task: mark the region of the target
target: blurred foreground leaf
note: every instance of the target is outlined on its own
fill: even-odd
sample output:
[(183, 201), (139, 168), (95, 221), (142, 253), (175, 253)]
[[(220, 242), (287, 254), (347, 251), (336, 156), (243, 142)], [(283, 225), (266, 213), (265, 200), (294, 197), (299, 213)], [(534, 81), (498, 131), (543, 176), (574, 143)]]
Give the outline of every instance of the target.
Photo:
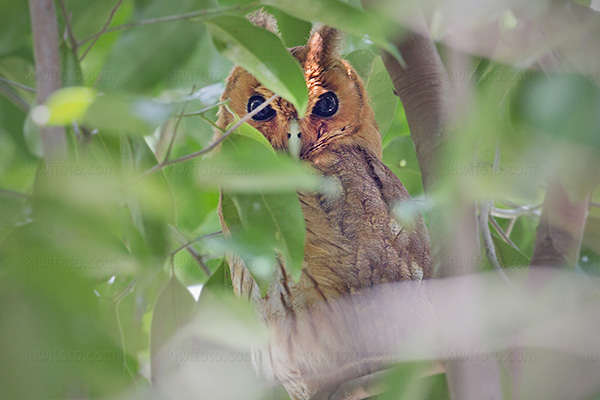
[(174, 334), (182, 329), (192, 316), (196, 303), (190, 292), (173, 275), (166, 286), (159, 295), (156, 301), (152, 315), (152, 321), (150, 341), (150, 345), (152, 376), (153, 380), (157, 379), (160, 375), (164, 375), (176, 368), (179, 357), (172, 358), (173, 354), (185, 350), (178, 347), (173, 348), (165, 347)]
[(303, 72), (298, 62), (287, 50), (279, 38), (273, 33), (254, 25), (244, 18), (232, 16), (213, 17), (205, 22), (211, 33), (215, 46), (223, 56), (242, 67), (255, 76), (262, 84), (294, 105), (300, 117), (304, 116), (308, 100), (308, 93)]

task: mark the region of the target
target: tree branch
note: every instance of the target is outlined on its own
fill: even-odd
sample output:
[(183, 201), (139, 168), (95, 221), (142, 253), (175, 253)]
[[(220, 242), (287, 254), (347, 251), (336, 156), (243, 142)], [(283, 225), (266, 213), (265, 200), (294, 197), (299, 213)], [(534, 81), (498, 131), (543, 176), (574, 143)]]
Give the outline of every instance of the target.
[(29, 86), (18, 83), (2, 77), (0, 77), (0, 82), (3, 82), (7, 84), (16, 88), (24, 90), (29, 92), (34, 93), (36, 92), (35, 88), (33, 88)]
[[(250, 10), (256, 6), (255, 2), (244, 6), (238, 5), (209, 9), (198, 10), (183, 14), (174, 15), (143, 20), (121, 25), (111, 28), (107, 28), (107, 25), (110, 24), (110, 19), (103, 29), (98, 33), (88, 37), (80, 41), (79, 46), (93, 40), (95, 42), (99, 37), (107, 33), (134, 28), (139, 26), (183, 20), (214, 14), (220, 14), (232, 11), (238, 11), (242, 12), (245, 10)], [(89, 49), (89, 46), (88, 48), (82, 57), (83, 58)]]
[[(56, 12), (53, 0), (29, 0), (29, 5), (34, 45), (34, 53), (36, 72), (37, 103), (42, 104), (55, 91), (61, 87), (58, 37), (58, 30), (56, 18)], [(61, 158), (67, 153), (67, 147), (65, 131), (63, 127), (44, 127), (41, 131), (44, 159), (49, 160)]]
[[(407, 65), (404, 67), (390, 54), (383, 52), (382, 57), (395, 89), (404, 107), (422, 176), (425, 191), (430, 195), (441, 180), (442, 174), (440, 163), (443, 158), (443, 150), (448, 139), (448, 131), (453, 93), (448, 75), (432, 39), (424, 34), (411, 32), (395, 44)], [(479, 269), (479, 251), (475, 204), (464, 200), (459, 194), (463, 185), (459, 179), (456, 198), (448, 199), (448, 203), (432, 211), (430, 219), (430, 230), (432, 238), (432, 256), (435, 276), (445, 276), (472, 272)], [(452, 399), (463, 400), (502, 400), (499, 368), (496, 362), (475, 362), (456, 360), (447, 360), (447, 379)], [(420, 32), (429, 32), (423, 16), (419, 15)], [(474, 295), (471, 301), (478, 301)]]
[(574, 195), (573, 191), (566, 188), (558, 178), (550, 183), (546, 193), (536, 237), (533, 254), (531, 261), (531, 267), (563, 267), (576, 265), (583, 235), (592, 188), (582, 188), (583, 192), (578, 195)]
[[(246, 115), (233, 125), (225, 132), (210, 144), (206, 147), (196, 152), (171, 160), (165, 158), (159, 163), (146, 171), (132, 181), (123, 186), (126, 186), (134, 183), (170, 165), (186, 161), (208, 153), (215, 148), (242, 125), (265, 108), (279, 96), (275, 94), (268, 99), (256, 108)], [(185, 114), (181, 114), (180, 118), (184, 115)]]
[(63, 17), (65, 20), (67, 35), (71, 44), (72, 51), (76, 58), (78, 57), (78, 43), (74, 35), (71, 24), (70, 17), (65, 5), (64, 0), (59, 0), (59, 3)]
[[(100, 37), (106, 32), (117, 10), (121, 5), (123, 0), (118, 0), (118, 1), (114, 8), (112, 9), (108, 19), (99, 33), (92, 37), (92, 42), (86, 49), (82, 55), (79, 59), (79, 63), (83, 60), (90, 50), (95, 44)], [(83, 44), (87, 41), (83, 41), (78, 44)]]

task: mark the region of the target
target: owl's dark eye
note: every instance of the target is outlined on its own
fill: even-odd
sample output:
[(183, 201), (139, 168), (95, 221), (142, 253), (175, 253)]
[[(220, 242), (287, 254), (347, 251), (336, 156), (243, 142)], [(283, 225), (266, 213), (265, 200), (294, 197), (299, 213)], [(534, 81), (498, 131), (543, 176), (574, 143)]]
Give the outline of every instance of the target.
[(339, 103), (336, 95), (332, 92), (327, 92), (319, 96), (319, 99), (313, 108), (312, 113), (318, 116), (323, 117), (329, 117), (333, 115), (337, 112)]
[[(255, 121), (263, 121), (269, 119), (275, 115), (275, 111), (270, 105), (265, 108), (252, 117)], [(258, 107), (265, 101), (264, 97), (259, 95), (253, 95), (249, 100), (247, 106), (247, 111), (250, 113)]]

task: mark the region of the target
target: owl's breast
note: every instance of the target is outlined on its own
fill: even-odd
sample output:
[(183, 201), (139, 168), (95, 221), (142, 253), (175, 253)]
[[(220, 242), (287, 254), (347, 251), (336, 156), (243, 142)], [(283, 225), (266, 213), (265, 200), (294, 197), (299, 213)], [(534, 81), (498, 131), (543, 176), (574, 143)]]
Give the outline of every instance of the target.
[[(234, 287), (239, 294), (251, 296), (261, 315), (273, 330), (274, 336), (265, 361), (273, 365), (273, 370), (291, 393), (297, 393), (299, 398), (304, 398), (325, 383), (321, 378), (312, 379), (342, 368), (347, 361), (337, 359), (339, 349), (348, 349), (357, 354), (361, 352), (360, 338), (353, 333), (358, 329), (345, 318), (334, 317), (318, 318), (318, 314), (345, 295), (355, 295), (362, 289), (389, 282), (424, 279), (431, 277), (429, 240), (425, 224), (419, 214), (403, 215), (402, 210), (415, 210), (407, 205), (413, 202), (396, 175), (379, 160), (361, 147), (348, 146), (322, 153), (313, 165), (324, 175), (326, 183), (316, 192), (298, 193), (306, 225), (305, 253), (301, 277), (296, 283), (287, 272), (283, 260), (279, 258), (276, 272), (265, 297), (260, 299), (254, 281), (239, 259), (231, 265)], [(372, 373), (373, 365), (358, 363), (345, 373), (344, 378)], [(332, 377), (324, 380), (330, 382), (336, 381)]]

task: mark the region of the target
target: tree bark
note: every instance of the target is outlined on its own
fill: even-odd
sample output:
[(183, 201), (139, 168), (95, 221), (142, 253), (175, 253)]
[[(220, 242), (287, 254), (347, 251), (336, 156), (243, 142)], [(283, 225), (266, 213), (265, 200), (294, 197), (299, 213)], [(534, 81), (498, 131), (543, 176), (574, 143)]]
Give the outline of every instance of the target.
[[(531, 268), (540, 267), (574, 267), (577, 262), (585, 225), (592, 188), (583, 189), (584, 193), (575, 194), (569, 192), (557, 177), (557, 180), (549, 184), (545, 197), (539, 226), (537, 232), (531, 264)], [(574, 177), (575, 183), (578, 178)]]
[[(33, 36), (36, 79), (37, 103), (42, 105), (50, 95), (61, 87), (60, 65), (57, 22), (54, 0), (29, 0), (29, 6)], [(44, 160), (49, 161), (63, 158), (67, 152), (67, 147), (65, 131), (63, 127), (44, 127), (41, 132)]]
[[(454, 96), (448, 75), (432, 39), (424, 34), (412, 32), (395, 44), (407, 65), (403, 66), (389, 53), (382, 52), (383, 61), (394, 85), (395, 91), (402, 101), (421, 170), (425, 192), (431, 195), (442, 178), (443, 172), (440, 163), (444, 156), (443, 151), (449, 137), (449, 124)], [(476, 205), (472, 202), (466, 202), (461, 196), (460, 179), (455, 194), (447, 203), (437, 207), (431, 214), (430, 225), (434, 273), (437, 277), (457, 275), (474, 272), (480, 269), (480, 256), (476, 218)], [(496, 362), (475, 360), (448, 360), (446, 364), (447, 379), (452, 399), (463, 400), (489, 400), (502, 399), (499, 368)], [(421, 32), (428, 32), (423, 18)], [(477, 302), (475, 294), (472, 301)], [(473, 347), (478, 347), (478, 343), (474, 343)]]

